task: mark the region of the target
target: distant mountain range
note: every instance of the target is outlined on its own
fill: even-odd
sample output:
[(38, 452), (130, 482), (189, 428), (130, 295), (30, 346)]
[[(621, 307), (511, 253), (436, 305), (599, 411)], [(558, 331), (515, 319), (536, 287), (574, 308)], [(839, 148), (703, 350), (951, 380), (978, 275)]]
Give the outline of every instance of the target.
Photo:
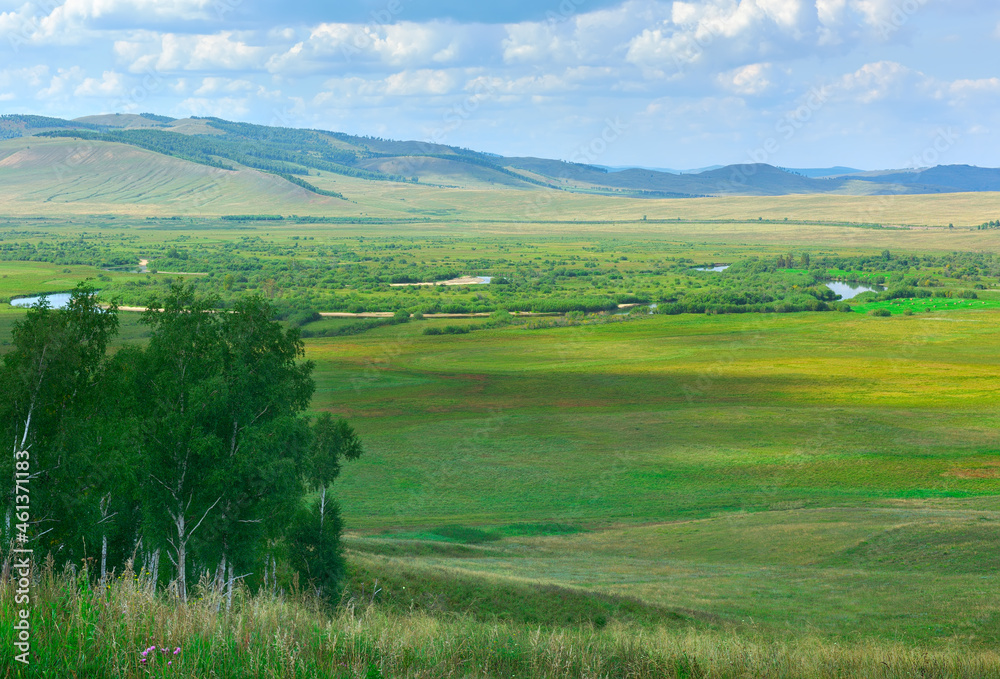
[[(653, 198), (677, 198), (711, 196), (769, 196), (797, 194), (884, 195), (1000, 191), (1000, 169), (955, 165), (920, 169), (867, 172), (848, 167), (785, 169), (763, 164), (719, 166), (687, 171), (662, 168), (608, 167), (532, 157), (504, 157), (461, 148), (418, 141), (399, 141), (326, 131), (272, 127), (207, 118), (176, 119), (152, 114), (107, 114), (69, 120), (31, 115), (0, 115), (0, 182), (14, 181), (2, 169), (35, 168), (48, 162), (65, 162), (58, 152), (27, 154), (22, 146), (25, 136), (85, 142), (88, 149), (105, 148), (104, 162), (114, 162), (116, 150), (127, 146), (174, 159), (170, 172), (177, 174), (190, 164), (225, 170), (253, 170), (272, 177), (261, 180), (277, 189), (283, 183), (293, 185), (280, 191), (309, 193), (330, 198), (342, 197), (321, 179), (338, 175), (369, 181), (414, 182), (426, 185), (468, 187), (499, 186)], [(88, 162), (100, 163), (96, 156)]]

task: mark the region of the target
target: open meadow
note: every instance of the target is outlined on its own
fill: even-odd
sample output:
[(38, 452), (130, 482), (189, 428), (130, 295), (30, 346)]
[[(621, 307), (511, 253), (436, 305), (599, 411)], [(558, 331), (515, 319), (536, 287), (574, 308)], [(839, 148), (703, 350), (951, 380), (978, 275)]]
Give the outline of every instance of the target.
[[(181, 280), (226, 300), (257, 292), (288, 308), (285, 324), (301, 327), (317, 385), (310, 411), (346, 417), (365, 443), (362, 458), (347, 465), (333, 489), (345, 521), (349, 578), (343, 607), (332, 617), (295, 600), (246, 595), (243, 638), (260, 640), (259, 676), (306, 676), (341, 660), (343, 677), (362, 676), (373, 661), (389, 676), (936, 676), (1000, 676), (1000, 662), (992, 651), (1000, 639), (1000, 413), (996, 406), (1000, 337), (1000, 232), (970, 229), (1000, 209), (999, 196), (809, 197), (670, 201), (571, 196), (546, 206), (544, 218), (510, 219), (512, 190), (493, 190), (497, 204), (455, 203), (458, 216), (408, 222), (398, 212), (385, 222), (229, 221), (206, 217), (66, 215), (37, 220), (0, 219), (0, 297), (68, 290), (83, 279), (128, 303), (140, 303)], [(70, 631), (93, 627), (104, 645), (139, 645), (144, 634), (196, 641), (183, 676), (200, 676), (220, 658), (245, 662), (250, 652), (235, 642), (219, 650), (207, 641), (223, 633), (206, 610), (179, 617), (159, 597), (124, 584), (107, 595), (80, 590), (63, 618)], [(741, 313), (714, 298), (749, 282), (796, 305), (828, 275), (882, 287), (846, 305), (827, 299), (819, 312)], [(507, 277), (511, 285), (389, 287), (405, 273)], [(593, 299), (608, 306), (498, 322), (494, 310), (544, 311), (543, 300)], [(313, 317), (312, 311), (397, 311), (384, 323)], [(149, 336), (135, 313), (123, 312), (118, 347)], [(25, 312), (0, 307), (0, 352), (9, 347), (9, 329)], [(86, 654), (51, 642), (54, 673)], [(733, 274), (695, 271), (696, 265), (763, 263)], [(690, 304), (708, 299), (707, 313), (662, 313), (666, 304)], [(288, 618), (290, 637), (268, 640), (267, 621)], [(100, 606), (125, 602), (130, 618), (119, 626)], [(429, 318), (449, 306), (490, 318)], [(124, 659), (115, 676), (141, 676)], [(14, 260), (28, 251), (47, 261)], [(141, 613), (163, 605), (160, 620)], [(494, 670), (463, 674), (466, 664)], [(150, 271), (134, 270), (148, 256)]]

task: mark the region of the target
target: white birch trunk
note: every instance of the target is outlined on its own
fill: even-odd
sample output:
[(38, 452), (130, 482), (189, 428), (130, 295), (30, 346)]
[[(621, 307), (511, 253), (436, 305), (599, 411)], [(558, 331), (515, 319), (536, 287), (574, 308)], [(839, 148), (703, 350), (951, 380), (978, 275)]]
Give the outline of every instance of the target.
[(326, 488), (325, 484), (321, 490), (321, 498), (320, 507), (321, 511), (320, 524), (320, 530), (322, 534), (323, 525), (325, 517), (325, 506)]
[(178, 593), (183, 602), (187, 604), (186, 573), (186, 543), (188, 538), (185, 533), (185, 521), (183, 511), (180, 511), (176, 516), (175, 521), (178, 537), (176, 548), (177, 555), (176, 562)]

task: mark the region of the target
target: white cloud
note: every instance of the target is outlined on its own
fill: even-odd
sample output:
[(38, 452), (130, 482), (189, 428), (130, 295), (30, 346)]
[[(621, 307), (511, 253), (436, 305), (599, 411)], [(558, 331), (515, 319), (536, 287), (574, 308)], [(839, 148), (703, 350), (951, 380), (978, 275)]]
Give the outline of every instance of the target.
[(392, 96), (404, 96), (425, 95), (430, 96), (447, 94), (455, 88), (455, 80), (453, 76), (445, 71), (439, 70), (429, 70), (425, 69), (411, 72), (406, 71), (390, 75), (385, 81), (385, 94)]
[(502, 43), (504, 61), (508, 63), (532, 63), (565, 59), (569, 52), (569, 47), (557, 33), (554, 27), (548, 24), (535, 22), (510, 25), (506, 26), (507, 36)]
[(59, 69), (56, 74), (52, 76), (48, 87), (37, 92), (37, 98), (46, 99), (57, 97), (65, 94), (70, 86), (74, 83), (82, 81), (84, 77), (84, 70), (79, 66), (74, 66), (69, 69)]
[(816, 0), (816, 8), (819, 21), (823, 24), (829, 26), (840, 24), (846, 19), (847, 0)]
[(568, 92), (578, 88), (577, 84), (571, 83), (567, 78), (552, 74), (523, 76), (519, 78), (508, 78), (485, 76), (476, 77), (466, 83), (465, 90), (484, 98), (495, 97), (502, 95), (531, 96), (549, 95)]
[(868, 63), (853, 73), (846, 74), (835, 80), (826, 88), (832, 98), (867, 104), (883, 101), (895, 103), (902, 102), (924, 103), (938, 102), (954, 107), (963, 107), (970, 104), (971, 99), (984, 100), (974, 105), (990, 108), (996, 105), (1000, 96), (1000, 78), (942, 80), (892, 61)]
[(16, 69), (11, 69), (0, 71), (0, 86), (23, 85), (27, 85), (33, 87), (38, 87), (49, 74), (49, 67), (46, 65), (38, 65), (33, 67), (28, 67)]
[(119, 96), (124, 93), (124, 87), (122, 75), (113, 71), (105, 71), (101, 79), (87, 78), (74, 90), (74, 96), (97, 97), (106, 97)]
[(118, 59), (128, 65), (129, 72), (138, 73), (153, 69), (159, 71), (175, 71), (182, 70), (205, 71), (213, 70), (234, 71), (261, 70), (273, 50), (267, 47), (249, 44), (253, 35), (232, 31), (225, 31), (208, 35), (190, 35), (145, 32), (128, 40), (115, 41), (113, 48)]
[(196, 116), (208, 116), (232, 119), (244, 115), (250, 111), (249, 100), (245, 98), (225, 97), (216, 99), (201, 97), (191, 97), (180, 102), (176, 108), (179, 115)]
[(994, 109), (1000, 102), (1000, 78), (993, 77), (984, 79), (961, 79), (939, 86), (937, 97), (945, 100), (953, 106), (959, 106), (968, 105), (972, 99), (983, 100), (983, 105), (987, 108)]
[(0, 13), (0, 34), (7, 34), (12, 45), (69, 44), (83, 43), (101, 33), (95, 24), (103, 20), (115, 18), (146, 25), (160, 21), (182, 21), (205, 20), (217, 15), (217, 0), (66, 0), (60, 4), (44, 3), (39, 7), (32, 3), (26, 3), (19, 10)]
[(768, 78), (773, 66), (769, 63), (758, 63), (749, 65), (718, 75), (717, 80), (721, 86), (737, 94), (748, 96), (754, 96), (762, 94), (771, 88), (774, 83)]
[(897, 62), (889, 61), (881, 61), (864, 65), (853, 73), (843, 75), (834, 85), (834, 92), (845, 98), (866, 104), (890, 98), (897, 99), (902, 95), (911, 93), (916, 89), (926, 86), (927, 80), (923, 74), (912, 70)]
[(325, 84), (326, 91), (317, 95), (316, 101), (322, 104), (335, 100), (366, 98), (425, 96), (440, 96), (455, 92), (457, 85), (456, 74), (443, 70), (420, 69), (412, 71), (404, 71), (391, 74), (384, 78), (369, 79), (358, 77), (336, 78), (328, 80)]
[(271, 56), (267, 63), (267, 70), (278, 74), (303, 70), (314, 70), (321, 64), (332, 62), (340, 64), (357, 64), (374, 63), (396, 68), (400, 67), (413, 68), (438, 64), (443, 65), (458, 62), (469, 44), (474, 42), (480, 26), (456, 26), (440, 22), (415, 23), (410, 21), (387, 25), (370, 25), (335, 23), (324, 23), (313, 28), (307, 39)]
[(221, 77), (206, 77), (202, 79), (202, 83), (194, 93), (195, 96), (200, 96), (222, 92), (228, 92), (230, 93), (252, 91), (258, 89), (258, 86), (248, 80), (240, 79), (233, 79)]
[(791, 28), (796, 28), (802, 23), (806, 13), (806, 7), (803, 0), (757, 0), (757, 4), (767, 16), (781, 26)]

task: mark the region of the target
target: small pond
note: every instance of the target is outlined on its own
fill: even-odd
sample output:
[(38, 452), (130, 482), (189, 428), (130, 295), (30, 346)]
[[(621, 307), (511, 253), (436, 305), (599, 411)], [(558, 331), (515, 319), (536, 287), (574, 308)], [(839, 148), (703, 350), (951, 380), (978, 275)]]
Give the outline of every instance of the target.
[(857, 284), (853, 284), (837, 281), (826, 282), (826, 286), (837, 294), (841, 296), (842, 301), (847, 301), (865, 292), (873, 291), (880, 292), (886, 289), (884, 286), (875, 286), (875, 287)]
[(16, 307), (30, 307), (36, 304), (43, 296), (47, 297), (50, 308), (58, 309), (66, 307), (71, 299), (71, 293), (54, 293), (52, 294), (31, 297), (17, 298), (10, 301), (10, 305)]
[(695, 268), (694, 270), (698, 271), (717, 272), (721, 272), (727, 270), (731, 265), (719, 265), (712, 267), (707, 267)]

